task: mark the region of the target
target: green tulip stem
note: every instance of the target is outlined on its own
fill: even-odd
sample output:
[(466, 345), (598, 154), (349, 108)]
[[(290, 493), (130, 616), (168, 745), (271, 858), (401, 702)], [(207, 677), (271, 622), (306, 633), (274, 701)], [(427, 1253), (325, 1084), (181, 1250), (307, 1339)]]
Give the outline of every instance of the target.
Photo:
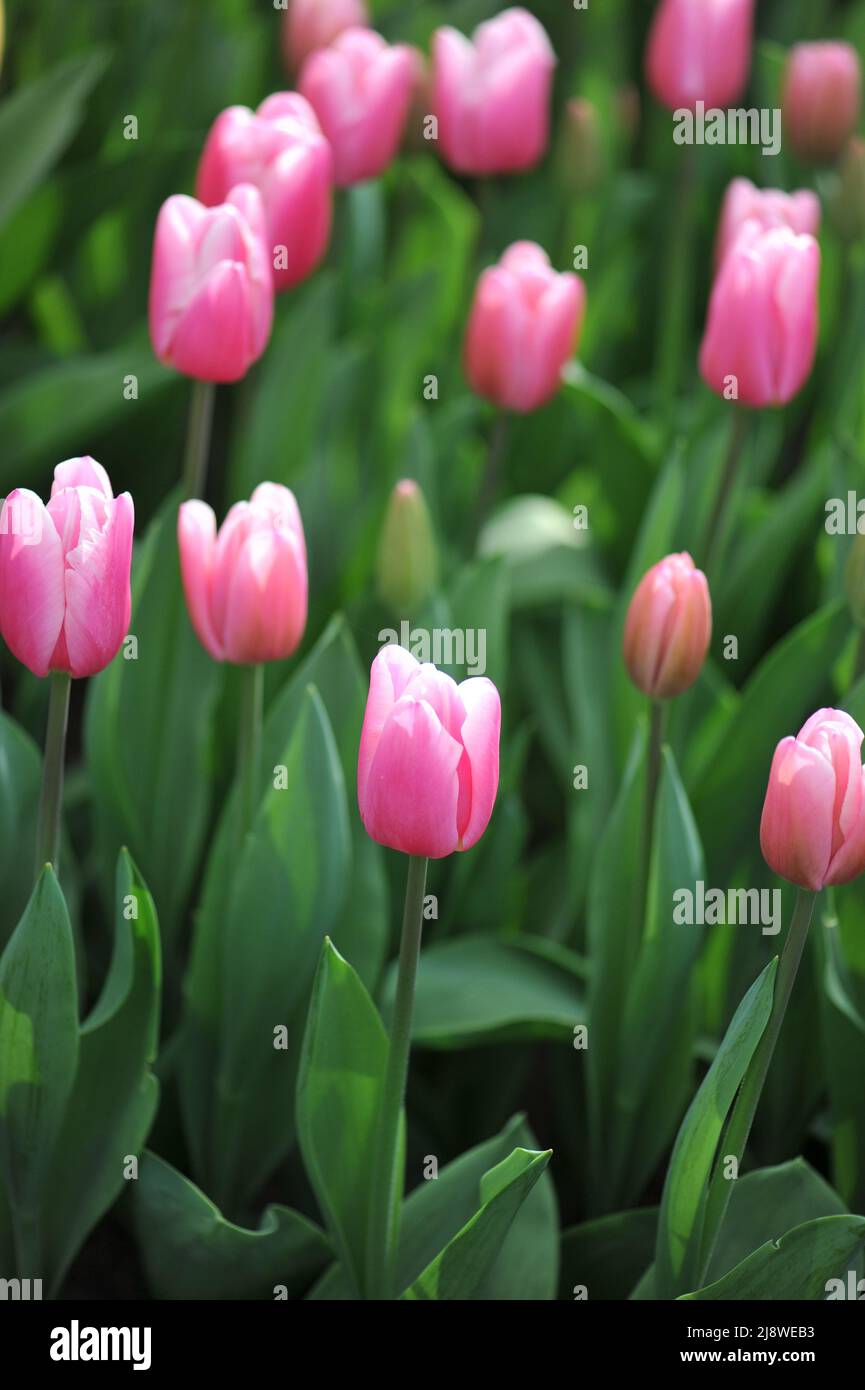
[(213, 382), (194, 380), (190, 402), (183, 474), (183, 496), (185, 500), (203, 497), (205, 492), (215, 396), (215, 386)]
[(36, 877), (40, 874), (45, 864), (50, 862), (57, 871), (60, 844), (62, 799), (63, 795), (65, 748), (72, 676), (64, 672), (53, 672), (50, 677), (50, 689), (41, 792), (38, 816), (36, 850)]
[(254, 820), (260, 788), (264, 669), (261, 663), (242, 668), (242, 691), (238, 749), (239, 821), (239, 844), (241, 848)]
[(710, 1262), (732, 1192), (733, 1181), (725, 1176), (724, 1167), (731, 1157), (735, 1158), (737, 1174), (743, 1158), (756, 1112), (791, 997), (806, 941), (817, 894), (799, 889), (797, 895), (793, 915), (778, 965), (771, 1011), (766, 1027), (746, 1072), (720, 1145), (709, 1189), (704, 1217), (703, 1254), (700, 1274), (702, 1283)]
[(689, 341), (689, 323), (691, 314), (693, 249), (695, 236), (698, 186), (698, 166), (695, 149), (681, 150), (675, 200), (671, 210), (671, 223), (667, 239), (667, 249), (656, 356), (656, 372), (657, 392), (665, 445), (669, 445), (674, 435), (676, 404)]
[(492, 422), (487, 449), (485, 465), (477, 502), (476, 529), (479, 533), (488, 512), (495, 502), (499, 491), (504, 460), (507, 450), (510, 431), (510, 415), (504, 410), (498, 409)]
[(736, 407), (734, 411), (733, 427), (723, 469), (707, 525), (698, 560), (707, 576), (713, 563), (721, 559), (720, 546), (730, 500), (737, 480), (748, 428), (748, 416), (745, 410)]
[(367, 1254), (366, 1295), (368, 1299), (389, 1299), (394, 1296), (393, 1281), (404, 1180), (404, 1150), (400, 1130), (407, 1080), (416, 977), (422, 936), (423, 908), (428, 862), (425, 857), (410, 856), (398, 966), (397, 983), (383, 1091), (380, 1104), (375, 1165), (372, 1180)]
[(662, 762), (662, 753), (666, 719), (666, 707), (663, 702), (651, 700), (650, 708), (649, 739), (648, 743), (640, 869), (639, 894), (635, 927), (637, 944), (642, 939), (648, 903), (657, 798)]

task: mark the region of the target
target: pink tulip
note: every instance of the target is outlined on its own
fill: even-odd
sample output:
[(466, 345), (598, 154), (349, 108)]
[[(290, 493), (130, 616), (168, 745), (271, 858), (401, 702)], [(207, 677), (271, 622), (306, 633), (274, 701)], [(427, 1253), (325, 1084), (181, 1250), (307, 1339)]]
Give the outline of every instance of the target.
[(298, 72), (309, 55), (316, 50), (329, 46), (344, 30), (368, 24), (368, 13), (364, 0), (291, 0), (284, 19), (283, 45), (286, 62), (290, 71)]
[(373, 662), (358, 762), (358, 801), (362, 821), (369, 835), (379, 843), (409, 855), (438, 858), (473, 847), (489, 823), (498, 788), (501, 709), (497, 688), (486, 678), (471, 678), (459, 684), (430, 664), (420, 664), (406, 649), (392, 645), (384, 647)]
[(551, 82), (556, 60), (549, 38), (539, 21), (523, 8), (511, 8), (479, 26), (470, 40), (452, 27), (439, 28), (433, 39), (433, 111), (438, 121), (438, 135), (442, 156), (452, 168), (462, 173), (481, 175), (514, 172), (532, 168), (543, 156), (548, 144)]
[(234, 188), (222, 205), (210, 209), (186, 195), (170, 196), (160, 210), (155, 233), (149, 304), (150, 333), (154, 350), (159, 360), (188, 376), (207, 381), (230, 382), (240, 379), (263, 351), (269, 339), (273, 313), (273, 277), (263, 204), (258, 190), (249, 184)]
[(847, 43), (823, 41), (796, 45), (791, 51), (787, 66), (782, 106), (784, 131), (798, 156), (807, 161), (832, 162), (840, 155), (849, 136), (854, 132), (859, 119), (861, 90), (861, 73), (859, 57), (855, 49)]
[(786, 404), (800, 389), (810, 375), (816, 351), (818, 319), (819, 246), (812, 236), (795, 234), (787, 228), (764, 229), (748, 221), (722, 262), (711, 294), (707, 324), (700, 354), (700, 369), (705, 382), (720, 395), (754, 407)]
[(333, 150), (336, 182), (343, 187), (378, 176), (395, 157), (401, 140), (418, 71), (418, 54), (408, 45), (391, 46), (376, 32), (361, 27), (345, 30), (330, 47), (314, 52), (302, 69), (299, 88), (314, 109)]
[(628, 673), (637, 687), (654, 700), (676, 697), (692, 686), (700, 674), (711, 640), (712, 614), (709, 590), (705, 575), (695, 567), (690, 554), (670, 554), (648, 570), (635, 590), (627, 614), (624, 635), (623, 654)]
[(775, 872), (800, 887), (815, 892), (827, 885), (848, 883), (865, 870), (865, 776), (861, 756), (863, 730), (846, 712), (822, 708), (807, 721), (796, 738), (786, 737), (777, 745), (771, 766), (760, 830), (761, 848), (766, 862)]
[(258, 188), (264, 203), (276, 291), (287, 290), (308, 276), (321, 260), (330, 236), (332, 208), (332, 153), (309, 103), (297, 93), (278, 93), (267, 98), (255, 113), (243, 106), (233, 106), (222, 112), (209, 132), (198, 171), (196, 195), (206, 207), (223, 203), (238, 184), (251, 184)]
[(646, 55), (647, 80), (656, 98), (671, 110), (695, 109), (699, 100), (708, 108), (725, 108), (734, 104), (744, 91), (750, 71), (754, 0), (660, 0), (653, 18)]
[(468, 325), (464, 353), (466, 375), (475, 392), (502, 407), (524, 413), (539, 408), (558, 391), (563, 368), (575, 351), (585, 309), (585, 286), (576, 274), (554, 272), (545, 251), (532, 242), (517, 242), (504, 253), (500, 262), (481, 273)]
[(131, 610), (130, 573), (134, 519), (133, 501), (127, 492), (115, 499), (106, 470), (89, 457), (68, 460), (56, 466), (49, 504), (27, 489), (16, 489), (6, 498), (0, 517), (0, 630), (13, 655), (40, 678), (55, 670), (80, 678), (98, 673), (115, 657), (128, 631)]
[(775, 189), (759, 189), (747, 179), (739, 177), (732, 180), (727, 189), (722, 208), (716, 244), (716, 264), (720, 265), (746, 221), (755, 222), (766, 231), (774, 227), (787, 227), (795, 233), (818, 236), (821, 219), (821, 206), (818, 198), (811, 190), (800, 190), (791, 194)]
[(299, 509), (293, 493), (281, 484), (261, 483), (248, 501), (234, 504), (218, 533), (213, 510), (201, 500), (187, 501), (181, 506), (178, 519), (178, 537), (182, 578), (190, 619), (199, 640), (214, 659), (243, 665), (287, 659), (299, 645), (306, 625), (308, 590), (306, 546)]

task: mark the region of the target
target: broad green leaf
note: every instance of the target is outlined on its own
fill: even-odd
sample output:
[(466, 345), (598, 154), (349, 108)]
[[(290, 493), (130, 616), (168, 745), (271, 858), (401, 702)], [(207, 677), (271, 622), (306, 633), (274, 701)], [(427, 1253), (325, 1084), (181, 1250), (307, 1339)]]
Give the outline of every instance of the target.
[(639, 1208), (613, 1214), (592, 1220), (564, 1231), (562, 1235), (562, 1266), (560, 1280), (559, 1297), (564, 1300), (615, 1301), (627, 1299), (639, 1277), (651, 1262), (655, 1246), (658, 1215), (658, 1208)]
[(105, 860), (113, 864), (121, 844), (128, 844), (159, 906), (164, 936), (170, 948), (185, 907), (206, 831), (211, 799), (210, 756), (213, 711), (221, 677), (220, 669), (199, 644), (189, 621), (181, 585), (176, 533), (178, 498), (171, 494), (135, 556), (131, 630), (138, 647), (128, 660), (123, 650), (102, 674), (89, 684), (84, 741), (94, 789), (98, 836)]
[(865, 1206), (865, 1026), (865, 1014), (858, 1006), (855, 988), (858, 978), (846, 957), (838, 925), (824, 916), (817, 934), (822, 980), (820, 993), (824, 1062), (831, 1107), (833, 1176), (840, 1193), (853, 1210), (861, 1211)]
[(689, 1108), (678, 1133), (664, 1185), (656, 1253), (656, 1278), (659, 1297), (671, 1298), (693, 1286), (702, 1261), (703, 1218), (716, 1155), (733, 1101), (767, 1024), (772, 1005), (777, 961), (773, 959), (746, 993), (735, 1014), (711, 1066)]
[(721, 1279), (696, 1291), (681, 1295), (684, 1300), (709, 1301), (735, 1300), (740, 1301), (823, 1301), (831, 1291), (830, 1281), (844, 1278), (845, 1271), (857, 1260), (865, 1247), (865, 1216), (833, 1215), (806, 1222), (790, 1231), (778, 1240), (766, 1242)]
[(0, 950), (20, 918), (32, 890), (32, 869), (35, 850), (35, 830), (41, 780), (41, 760), (38, 748), (28, 735), (5, 713), (0, 712), (0, 886)]
[(105, 68), (109, 56), (103, 49), (70, 58), (41, 77), (6, 96), (0, 105), (0, 224), (6, 221), (19, 204), (37, 187), (71, 138), (82, 118), (86, 99)]
[(552, 1151), (539, 1152), (516, 1148), (507, 1158), (483, 1175), (480, 1186), (480, 1207), (470, 1220), (401, 1295), (404, 1300), (462, 1300), (470, 1298), (489, 1271), (522, 1204), (546, 1168)]
[(228, 1222), (208, 1197), (187, 1178), (154, 1153), (144, 1153), (139, 1180), (133, 1186), (135, 1232), (150, 1290), (155, 1298), (175, 1300), (211, 1300), (269, 1299), (301, 1296), (330, 1257), (330, 1248), (324, 1233), (305, 1217), (286, 1207), (272, 1204), (266, 1208), (256, 1229), (247, 1229)]
[[(583, 991), (574, 976), (518, 944), (487, 937), (467, 937), (432, 944), (422, 952), (418, 973), (413, 1024), (413, 1041), (422, 1046), (446, 1049), (508, 1041), (521, 1038), (554, 1038), (562, 1040), (572, 1036), (576, 1026), (586, 1020)], [(396, 964), (392, 965), (384, 990), (382, 1010), (386, 1023), (390, 1016), (396, 984)]]
[(20, 1237), (21, 1276), (43, 1277), (41, 1230), (41, 1213), (55, 1148), (75, 1078), (78, 1052), (78, 1008), (72, 935), (65, 901), (51, 867), (45, 866), (24, 913), (0, 958), (0, 1172)]
[(160, 958), (158, 925), (153, 900), (126, 851), (119, 855), (116, 878), (114, 954), (101, 996), (80, 1031), (78, 1068), (52, 1165), (46, 1209), (46, 1270), (56, 1288), (84, 1239), (123, 1189), (125, 1180), (136, 1177), (128, 1162), (140, 1155), (157, 1109), (159, 1086), (150, 1069), (158, 1048), (160, 993)]
[(375, 1160), (378, 1115), (389, 1042), (378, 1014), (358, 975), (329, 940), (325, 942), (315, 980), (303, 1047), (297, 1091), (297, 1130), (305, 1167), (339, 1258), (356, 1294), (360, 1290), (366, 1261), (369, 1194)]
[[(202, 1149), (200, 1161), (208, 1189), (224, 1210), (232, 1211), (250, 1197), (288, 1151), (293, 1140), (293, 1108), (300, 1044), (311, 986), (324, 935), (332, 929), (343, 902), (349, 861), (349, 845), (345, 787), (330, 724), (318, 693), (309, 688), (286, 747), (273, 768), (271, 786), (241, 851), (234, 846), (235, 873), (227, 898), (207, 906), (218, 918), (206, 937), (218, 940), (222, 975), (217, 1019), (199, 1016), (194, 991), (188, 993), (187, 1050), (181, 1058), (181, 1085), (188, 1125)], [(204, 1133), (198, 1128), (202, 1107), (207, 1118)]]

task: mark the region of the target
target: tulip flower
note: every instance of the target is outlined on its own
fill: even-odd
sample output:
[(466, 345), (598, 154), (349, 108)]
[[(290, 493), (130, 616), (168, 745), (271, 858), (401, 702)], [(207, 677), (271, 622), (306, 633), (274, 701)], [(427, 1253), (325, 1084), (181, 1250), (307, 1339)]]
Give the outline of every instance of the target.
[(848, 883), (865, 871), (865, 775), (861, 754), (863, 731), (849, 714), (835, 709), (821, 709), (806, 722), (796, 737), (782, 738), (774, 753), (761, 820), (760, 841), (765, 860), (775, 873), (813, 893), (828, 885)]
[(647, 80), (656, 98), (671, 110), (695, 109), (699, 100), (708, 108), (724, 108), (735, 104), (747, 85), (751, 58), (754, 0), (660, 0), (653, 18), (646, 55)]
[(127, 492), (115, 498), (105, 469), (90, 457), (65, 460), (55, 468), (51, 496), (46, 506), (34, 492), (17, 488), (5, 500), (0, 517), (0, 630), (11, 652), (38, 677), (51, 676), (41, 795), (38, 816), (36, 866), (37, 877), (46, 863), (58, 864), (65, 748), (71, 680), (97, 674), (115, 657), (128, 631), (131, 607), (130, 578), (134, 516), (133, 501)]
[(190, 619), (199, 640), (215, 661), (249, 665), (285, 659), (293, 653), (301, 641), (306, 624), (308, 589), (306, 546), (300, 513), (293, 492), (279, 484), (261, 483), (248, 501), (234, 504), (218, 533), (213, 510), (202, 501), (190, 500), (181, 505), (178, 520), (178, 538), (182, 578)]
[(299, 72), (304, 62), (315, 50), (328, 47), (345, 29), (366, 26), (368, 22), (368, 12), (364, 0), (291, 0), (283, 22), (283, 48), (288, 71)]
[(696, 568), (690, 554), (670, 554), (648, 570), (639, 583), (629, 606), (624, 633), (624, 659), (629, 674), (635, 685), (653, 700), (667, 699), (681, 694), (692, 686), (700, 674), (711, 640), (712, 614), (709, 590), (705, 575)]
[(817, 344), (820, 253), (817, 242), (811, 235), (798, 235), (785, 226), (764, 230), (754, 222), (747, 222), (723, 260), (712, 291), (706, 329), (700, 353), (700, 369), (705, 382), (720, 395), (754, 407), (781, 405), (790, 401), (802, 387), (812, 370)]
[(519, 242), (508, 248), (498, 264), (485, 270), (480, 277), (467, 329), (464, 353), (466, 375), (473, 390), (501, 407), (521, 412), (536, 410), (558, 391), (562, 370), (575, 351), (585, 309), (585, 287), (577, 275), (553, 271), (546, 253), (532, 242)]
[(234, 106), (223, 111), (209, 132), (199, 167), (195, 195), (207, 208), (223, 203), (238, 184), (250, 184), (257, 187), (263, 199), (276, 291), (287, 290), (307, 277), (321, 260), (330, 236), (332, 205), (332, 153), (309, 102), (296, 93), (278, 93), (267, 98), (254, 114), (248, 107)]
[(264, 207), (258, 190), (249, 184), (233, 188), (222, 205), (210, 208), (185, 195), (173, 195), (162, 206), (156, 225), (149, 302), (150, 334), (158, 360), (186, 375), (206, 382), (232, 382), (241, 379), (264, 350), (270, 335), (273, 312), (273, 275)]
[(366, 28), (353, 28), (343, 31), (330, 47), (315, 51), (302, 67), (299, 89), (312, 106), (333, 149), (335, 180), (342, 187), (376, 177), (388, 166), (398, 152), (418, 71), (418, 55), (409, 45), (389, 45), (378, 33)]
[(405, 649), (391, 644), (381, 649), (372, 666), (369, 693), (360, 745), (358, 772), (358, 800), (361, 818), (369, 835), (377, 842), (410, 855), (437, 859), (472, 847), (482, 836), (490, 819), (498, 787), (499, 767), (500, 699), (494, 684), (483, 676), (460, 683), (428, 664), (421, 664)]
[(470, 40), (452, 27), (439, 28), (433, 39), (433, 110), (438, 122), (438, 138), (443, 159), (455, 170), (465, 174), (482, 175), (516, 172), (532, 168), (543, 156), (548, 144), (551, 82), (556, 60), (549, 38), (539, 21), (524, 8), (511, 8), (479, 26)]
[(796, 233), (817, 236), (820, 228), (821, 208), (819, 198), (811, 190), (799, 190), (791, 194), (775, 189), (759, 189), (747, 179), (739, 177), (732, 180), (727, 189), (722, 207), (716, 244), (716, 265), (720, 265), (728, 251), (735, 242), (742, 227), (748, 222), (756, 222), (764, 231), (776, 227), (786, 227)]
[(67, 460), (55, 468), (50, 499), (46, 505), (29, 489), (16, 489), (6, 498), (0, 517), (0, 630), (13, 655), (39, 677), (58, 671), (80, 679), (98, 673), (115, 657), (127, 633), (130, 619), (130, 573), (134, 519), (133, 501), (127, 492), (115, 499), (106, 470), (89, 457)]
[(848, 43), (823, 41), (798, 44), (791, 50), (787, 66), (782, 104), (783, 128), (796, 154), (805, 161), (830, 162), (839, 156), (858, 123), (861, 97), (861, 69), (857, 51)]

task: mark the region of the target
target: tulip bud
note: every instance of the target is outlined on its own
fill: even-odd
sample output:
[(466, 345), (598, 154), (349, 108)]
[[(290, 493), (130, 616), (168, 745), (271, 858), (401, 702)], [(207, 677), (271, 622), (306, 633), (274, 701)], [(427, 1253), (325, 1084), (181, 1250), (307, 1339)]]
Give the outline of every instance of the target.
[(858, 625), (865, 628), (865, 535), (857, 534), (850, 548), (845, 569), (845, 590), (848, 602), (853, 618)]
[(438, 559), (432, 523), (423, 493), (414, 480), (403, 480), (396, 485), (390, 497), (380, 539), (378, 555), (378, 589), (383, 600), (397, 615), (412, 617), (436, 586), (438, 572)]
[(401, 646), (384, 646), (373, 663), (358, 760), (358, 804), (364, 827), (374, 841), (409, 855), (438, 858), (471, 848), (481, 837), (489, 822), (498, 789), (501, 710), (498, 690), (488, 678), (473, 678), (458, 684), (430, 664), (421, 664)]
[(304, 64), (298, 88), (311, 105), (333, 150), (335, 179), (339, 186), (347, 186), (376, 177), (391, 163), (399, 149), (419, 68), (419, 57), (415, 49), (403, 44), (391, 46), (372, 29), (354, 28), (344, 30), (331, 46), (314, 52)]
[(735, 242), (743, 226), (748, 222), (754, 222), (765, 231), (775, 227), (786, 227), (796, 233), (817, 236), (820, 228), (821, 208), (819, 198), (811, 190), (800, 190), (791, 194), (775, 189), (759, 189), (747, 179), (740, 177), (732, 180), (727, 189), (722, 207), (716, 244), (716, 265), (720, 265), (728, 251)]
[(756, 222), (746, 222), (720, 266), (710, 298), (707, 324), (700, 352), (700, 371), (707, 384), (720, 396), (754, 407), (778, 406), (788, 403), (802, 387), (812, 370), (817, 344), (820, 249), (811, 235), (797, 235), (786, 228), (773, 228), (764, 232)]
[(773, 758), (761, 820), (760, 839), (763, 856), (772, 870), (799, 887), (814, 892), (827, 885), (849, 883), (865, 870), (865, 773), (861, 758), (863, 731), (846, 712), (822, 708), (808, 720), (796, 737), (786, 737), (778, 744)]
[(632, 598), (625, 623), (623, 653), (628, 673), (636, 686), (653, 700), (667, 699), (681, 694), (692, 686), (700, 674), (711, 641), (712, 615), (709, 589), (705, 575), (695, 567), (690, 554), (669, 554), (643, 576)]
[(257, 188), (242, 184), (231, 191), (224, 204), (209, 209), (186, 195), (173, 195), (162, 205), (156, 225), (150, 286), (149, 311), (151, 342), (159, 360), (187, 376), (212, 382), (232, 382), (241, 379), (264, 350), (270, 335), (273, 313), (273, 273), (268, 248), (264, 208)]
[(40, 678), (54, 670), (80, 678), (98, 673), (115, 657), (128, 631), (131, 610), (130, 575), (135, 508), (128, 492), (114, 498), (107, 472), (90, 457), (65, 460), (55, 468), (50, 500), (46, 506), (34, 492), (17, 488), (5, 500), (0, 517), (0, 630), (12, 654)]
[(834, 161), (840, 154), (846, 141), (857, 125), (860, 110), (861, 74), (859, 58), (854, 48), (846, 43), (821, 41), (793, 46), (788, 59), (782, 104), (784, 132), (800, 159), (821, 163)]
[(293, 653), (301, 641), (306, 624), (308, 588), (306, 546), (299, 508), (292, 492), (279, 484), (261, 483), (249, 501), (233, 505), (217, 535), (214, 511), (202, 501), (186, 501), (179, 510), (178, 537), (182, 578), (190, 618), (198, 639), (216, 661), (238, 664), (254, 664), (285, 659)]
[(464, 354), (466, 375), (473, 390), (501, 407), (527, 413), (540, 407), (558, 391), (563, 367), (574, 355), (585, 309), (585, 287), (577, 275), (553, 271), (546, 253), (534, 243), (519, 241), (506, 250), (499, 263), (481, 273), (466, 332)]
[(843, 241), (853, 242), (865, 238), (865, 141), (860, 137), (856, 136), (851, 138), (846, 147), (829, 201), (829, 212), (832, 223), (838, 235)]
[(671, 110), (695, 109), (699, 100), (707, 107), (723, 108), (733, 105), (744, 91), (750, 71), (754, 0), (660, 0), (653, 18), (646, 55), (647, 80), (656, 98)]
[(263, 201), (276, 291), (287, 290), (306, 278), (319, 263), (327, 247), (331, 229), (333, 164), (331, 150), (309, 103), (296, 93), (278, 93), (267, 98), (255, 113), (243, 106), (228, 107), (217, 119), (207, 137), (197, 175), (196, 196), (208, 208), (223, 203), (239, 183), (257, 186)]
[(345, 29), (368, 25), (368, 12), (364, 0), (291, 0), (283, 22), (283, 51), (288, 71), (298, 73), (307, 59), (315, 50), (329, 47)]
[(457, 172), (475, 175), (499, 174), (526, 170), (539, 162), (548, 146), (551, 83), (556, 59), (546, 31), (537, 19), (523, 8), (513, 7), (478, 26), (471, 40), (452, 27), (440, 28), (433, 37), (433, 111), (437, 118), (439, 146), (444, 161)]
[(593, 191), (603, 178), (604, 162), (603, 142), (598, 112), (594, 103), (582, 98), (576, 98), (567, 102), (565, 109), (559, 155), (559, 165), (563, 182), (570, 191), (578, 196)]

